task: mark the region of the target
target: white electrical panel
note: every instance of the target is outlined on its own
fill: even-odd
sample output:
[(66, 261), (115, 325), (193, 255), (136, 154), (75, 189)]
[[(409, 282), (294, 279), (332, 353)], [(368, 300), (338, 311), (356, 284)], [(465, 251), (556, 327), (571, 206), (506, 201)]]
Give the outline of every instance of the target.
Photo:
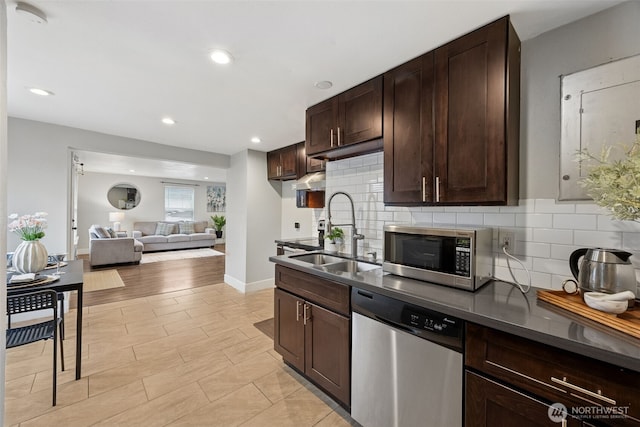
[[(602, 146), (624, 144), (630, 146), (636, 139), (635, 133), (640, 124), (640, 55), (619, 60), (561, 77), (562, 94), (561, 103), (561, 135), (559, 200), (579, 200), (588, 199), (578, 181), (587, 174), (577, 161), (577, 152), (585, 148), (598, 157)], [(623, 151), (617, 150), (619, 156)]]

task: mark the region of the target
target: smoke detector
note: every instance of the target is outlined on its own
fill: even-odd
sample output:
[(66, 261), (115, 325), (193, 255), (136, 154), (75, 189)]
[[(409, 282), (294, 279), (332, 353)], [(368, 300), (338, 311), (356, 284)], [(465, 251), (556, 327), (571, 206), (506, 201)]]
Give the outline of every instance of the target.
[(24, 16), (32, 22), (39, 24), (46, 24), (48, 21), (45, 13), (36, 7), (30, 4), (23, 2), (18, 2), (15, 8), (16, 12)]

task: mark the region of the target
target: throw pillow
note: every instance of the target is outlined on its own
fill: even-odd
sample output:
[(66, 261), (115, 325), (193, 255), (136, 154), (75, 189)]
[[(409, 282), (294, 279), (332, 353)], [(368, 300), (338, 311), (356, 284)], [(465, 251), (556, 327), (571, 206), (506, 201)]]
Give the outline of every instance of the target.
[(99, 238), (111, 238), (110, 234), (103, 227), (99, 225), (96, 224), (91, 226), (92, 233), (96, 235)]
[(156, 227), (155, 235), (162, 235), (166, 236), (173, 233), (174, 228), (174, 224), (169, 223), (165, 223), (159, 222)]
[(107, 231), (107, 232), (111, 238), (117, 238), (117, 233), (110, 227), (104, 227), (105, 231)]
[(191, 234), (195, 233), (195, 224), (192, 222), (184, 222), (179, 224), (179, 229), (181, 234)]

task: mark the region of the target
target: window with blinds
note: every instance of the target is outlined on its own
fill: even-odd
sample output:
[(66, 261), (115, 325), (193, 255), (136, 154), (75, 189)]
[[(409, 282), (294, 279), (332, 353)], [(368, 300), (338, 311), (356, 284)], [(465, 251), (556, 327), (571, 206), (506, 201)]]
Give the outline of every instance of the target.
[(165, 186), (165, 221), (194, 221), (194, 206), (195, 192), (193, 188), (172, 186)]

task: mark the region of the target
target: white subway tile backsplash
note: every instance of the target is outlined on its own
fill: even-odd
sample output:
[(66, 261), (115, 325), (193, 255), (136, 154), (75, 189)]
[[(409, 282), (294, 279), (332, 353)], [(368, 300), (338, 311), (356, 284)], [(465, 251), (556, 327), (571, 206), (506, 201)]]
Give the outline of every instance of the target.
[(573, 230), (560, 230), (541, 228), (533, 229), (533, 240), (536, 242), (548, 243), (567, 244), (571, 244), (573, 241)]
[(515, 217), (516, 219), (516, 226), (521, 227), (551, 228), (553, 227), (553, 214), (545, 214), (523, 213), (517, 213)]
[(534, 209), (536, 213), (575, 213), (575, 204), (559, 204), (553, 199), (535, 199), (535, 205)]
[(560, 229), (587, 230), (592, 230), (596, 229), (597, 222), (596, 221), (597, 215), (565, 214), (553, 214), (553, 228)]
[(489, 226), (510, 227), (515, 226), (515, 214), (508, 213), (484, 213), (484, 224)]
[(570, 275), (569, 263), (563, 260), (556, 260), (548, 258), (534, 258), (533, 265), (533, 270), (540, 272), (562, 275)]
[(611, 248), (620, 248), (622, 245), (622, 232), (611, 232), (589, 231), (576, 230), (574, 233), (574, 244), (580, 246), (588, 246)]
[(445, 224), (455, 224), (456, 222), (456, 214), (451, 212), (434, 212), (433, 215), (433, 221), (434, 223)]
[(550, 258), (561, 260), (565, 260), (568, 262), (570, 256), (575, 250), (579, 248), (579, 246), (571, 245), (559, 245), (553, 244), (555, 245), (551, 245), (551, 251)]
[(597, 229), (600, 231), (612, 231), (635, 232), (640, 232), (640, 223), (633, 221), (622, 221), (613, 219), (610, 215), (597, 215)]
[(522, 255), (530, 257), (536, 257), (547, 258), (551, 257), (551, 245), (547, 243), (527, 242), (517, 242), (515, 254)]
[[(635, 263), (640, 268), (640, 224), (629, 221), (615, 221), (610, 218), (607, 211), (591, 203), (559, 203), (552, 199), (521, 199), (518, 206), (412, 207), (384, 206), (383, 198), (384, 189), (383, 156), (380, 152), (354, 158), (327, 162), (327, 199), (334, 191), (344, 191), (354, 197), (357, 229), (366, 236), (365, 241), (359, 243), (360, 255), (366, 250), (383, 254), (383, 225), (394, 223), (413, 223), (460, 224), (493, 227), (493, 246), (495, 254), (495, 276), (503, 280), (513, 281), (498, 241), (500, 230), (507, 229), (515, 235), (514, 255), (530, 269), (534, 286), (546, 288), (560, 289), (562, 280), (571, 277), (568, 262), (569, 255), (579, 247), (603, 246), (624, 249), (638, 254)], [(331, 205), (334, 224), (351, 222), (351, 208), (345, 196), (336, 196)], [(511, 267), (519, 282), (527, 283), (527, 274), (517, 262), (511, 261)], [(319, 218), (327, 218), (327, 208), (312, 210), (314, 228)], [(345, 250), (350, 252), (350, 239), (346, 239)], [(347, 236), (351, 235), (350, 227), (345, 226)]]
[(479, 225), (484, 225), (483, 221), (484, 217), (483, 214), (479, 213), (461, 212), (463, 213), (457, 213), (456, 218), (456, 224)]

